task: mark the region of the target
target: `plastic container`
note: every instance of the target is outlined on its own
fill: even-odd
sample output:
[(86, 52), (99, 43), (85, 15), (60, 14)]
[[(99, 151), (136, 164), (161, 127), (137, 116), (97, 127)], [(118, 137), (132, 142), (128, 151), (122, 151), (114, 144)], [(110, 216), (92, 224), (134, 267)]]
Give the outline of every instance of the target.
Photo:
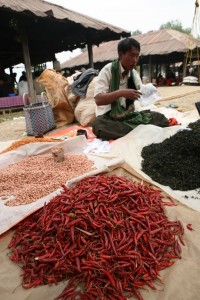
[(87, 133), (87, 131), (83, 129), (78, 129), (77, 132), (77, 136), (81, 135), (85, 135), (86, 138), (88, 138)]
[(59, 163), (64, 161), (64, 149), (61, 147), (54, 147), (52, 150), (52, 154), (54, 162)]

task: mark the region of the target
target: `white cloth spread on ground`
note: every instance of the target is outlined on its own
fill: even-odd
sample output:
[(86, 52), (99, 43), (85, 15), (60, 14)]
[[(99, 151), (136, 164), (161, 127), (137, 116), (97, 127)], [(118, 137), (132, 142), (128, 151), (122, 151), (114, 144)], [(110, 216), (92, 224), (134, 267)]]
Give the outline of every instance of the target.
[(90, 152), (99, 153), (108, 153), (110, 151), (111, 147), (111, 146), (108, 141), (102, 141), (99, 139), (95, 139), (84, 149), (83, 153), (86, 154)]
[[(167, 192), (173, 197), (185, 204), (198, 211), (200, 211), (200, 201), (195, 201), (195, 191), (182, 192), (180, 191), (174, 191), (170, 188), (159, 184), (151, 180), (151, 178), (141, 171), (141, 152), (143, 147), (153, 143), (161, 142), (165, 139), (176, 133), (180, 129), (192, 122), (196, 121), (199, 117), (197, 111), (181, 113), (174, 109), (160, 108), (159, 110), (169, 117), (174, 117), (182, 124), (179, 125), (163, 128), (152, 125), (140, 125), (125, 136), (111, 143), (111, 144), (105, 143), (97, 139), (95, 143), (90, 143), (84, 136), (80, 136), (62, 142), (66, 153), (87, 153), (88, 158), (94, 161), (96, 166), (99, 170), (116, 160), (117, 162), (120, 160), (124, 161), (143, 177), (160, 187)], [(5, 206), (0, 199), (0, 224), (2, 230), (0, 234), (11, 227), (20, 220), (43, 205), (47, 201), (57, 192), (56, 192), (31, 204), (18, 207), (5, 207)], [(27, 155), (32, 155), (46, 153), (55, 145), (52, 143), (36, 143), (28, 144), (7, 153), (0, 155), (0, 168), (6, 167), (9, 164), (20, 160)], [(5, 150), (5, 142), (0, 143), (0, 150), (3, 151), (2, 146)], [(9, 226), (5, 225), (5, 229), (3, 226), (3, 222), (8, 222)], [(5, 209), (9, 211), (9, 215), (4, 211)], [(7, 147), (9, 144), (7, 141), (6, 143)]]

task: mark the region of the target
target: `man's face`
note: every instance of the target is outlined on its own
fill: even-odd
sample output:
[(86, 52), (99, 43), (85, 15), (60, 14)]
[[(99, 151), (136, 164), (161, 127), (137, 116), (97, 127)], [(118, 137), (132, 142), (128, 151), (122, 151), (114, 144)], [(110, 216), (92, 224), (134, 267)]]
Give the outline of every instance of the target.
[(139, 50), (133, 47), (132, 49), (128, 51), (124, 54), (121, 53), (120, 52), (119, 57), (121, 64), (122, 65), (124, 69), (128, 71), (133, 69), (137, 64), (139, 59), (139, 52), (140, 54)]

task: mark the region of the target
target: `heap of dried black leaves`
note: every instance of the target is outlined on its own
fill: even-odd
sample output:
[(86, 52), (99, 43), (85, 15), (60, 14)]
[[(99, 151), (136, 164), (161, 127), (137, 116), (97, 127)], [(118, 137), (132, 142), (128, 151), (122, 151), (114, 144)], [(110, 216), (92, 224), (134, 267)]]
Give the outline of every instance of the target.
[(188, 129), (179, 131), (174, 135), (169, 138), (165, 139), (162, 143), (152, 144), (148, 146), (144, 147), (141, 154), (143, 159), (142, 164), (142, 170), (155, 181), (163, 185), (168, 186), (175, 190), (179, 190), (184, 191), (200, 188), (200, 120), (189, 124)]

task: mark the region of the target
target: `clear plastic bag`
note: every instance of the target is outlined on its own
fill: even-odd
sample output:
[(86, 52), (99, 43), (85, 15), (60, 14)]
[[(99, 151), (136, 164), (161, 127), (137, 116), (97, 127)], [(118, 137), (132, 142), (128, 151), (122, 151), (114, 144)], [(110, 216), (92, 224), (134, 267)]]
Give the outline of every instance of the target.
[(157, 89), (152, 83), (148, 83), (146, 84), (142, 84), (140, 91), (141, 91), (142, 95), (138, 100), (139, 100), (141, 106), (145, 106), (145, 107), (153, 104), (157, 101), (161, 99), (161, 98), (158, 93)]

